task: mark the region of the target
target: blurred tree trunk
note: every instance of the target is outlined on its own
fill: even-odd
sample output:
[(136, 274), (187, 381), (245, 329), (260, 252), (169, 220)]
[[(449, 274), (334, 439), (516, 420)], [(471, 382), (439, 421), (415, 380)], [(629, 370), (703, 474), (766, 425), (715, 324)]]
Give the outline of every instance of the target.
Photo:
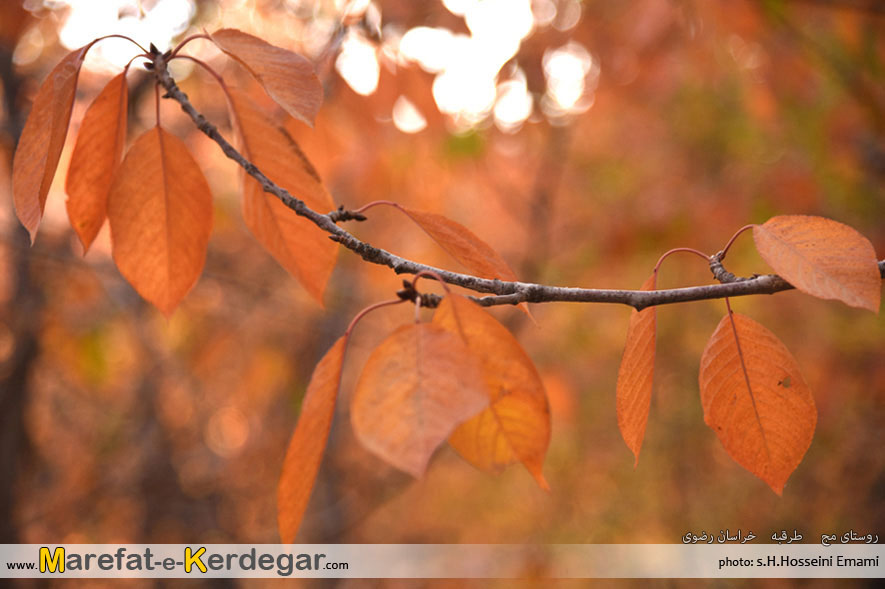
[[(32, 280), (27, 233), (12, 216), (5, 232), (5, 236), (10, 274), (7, 278), (9, 298), (0, 310), (0, 319), (7, 327), (12, 350), (0, 365), (0, 474), (0, 543), (15, 543), (20, 541), (16, 518), (16, 483), (28, 460), (28, 443), (24, 420), (24, 413), (29, 395), (29, 376), (38, 352), (37, 334), (39, 327), (43, 301)], [(25, 116), (19, 109), (22, 80), (14, 71), (13, 55), (20, 36), (33, 19), (20, 2), (4, 2), (0, 13), (0, 81), (3, 93), (5, 132), (10, 149), (16, 144), (23, 128)], [(8, 169), (11, 169), (13, 148), (8, 150)]]
[[(15, 491), (19, 473), (24, 469), (27, 453), (27, 440), (24, 422), (24, 411), (29, 395), (29, 376), (38, 352), (37, 334), (42, 308), (42, 298), (32, 282), (27, 233), (13, 217), (5, 231), (11, 274), (8, 278), (11, 296), (0, 312), (0, 318), (7, 326), (13, 350), (0, 367), (0, 474), (0, 543), (17, 543), (19, 539), (15, 518)], [(25, 117), (18, 111), (20, 82), (13, 70), (12, 56), (14, 46), (4, 44), (0, 49), (0, 72), (5, 97), (7, 129), (13, 144), (17, 142)]]
[[(0, 527), (0, 543), (17, 543), (19, 539), (15, 519), (15, 490), (18, 473), (23, 469), (27, 454), (27, 439), (24, 424), (24, 410), (29, 394), (29, 375), (38, 351), (36, 334), (39, 321), (41, 304), (31, 282), (29, 265), (26, 250), (12, 246), (9, 253), (13, 259), (14, 275), (8, 278), (15, 283), (14, 295), (2, 312), (9, 328), (14, 350), (2, 367), (0, 378), (0, 474)], [(28, 239), (25, 233), (20, 227), (13, 230), (15, 241)]]

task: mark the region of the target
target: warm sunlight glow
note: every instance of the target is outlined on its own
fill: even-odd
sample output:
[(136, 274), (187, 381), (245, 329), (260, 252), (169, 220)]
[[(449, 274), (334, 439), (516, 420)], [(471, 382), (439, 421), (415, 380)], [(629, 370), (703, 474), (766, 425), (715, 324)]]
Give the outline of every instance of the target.
[[(452, 116), (457, 127), (468, 128), (482, 121), (492, 113), (499, 95), (496, 83), (500, 70), (517, 52), (521, 43), (534, 29), (535, 19), (530, 0), (447, 0), (443, 3), (449, 11), (463, 17), (471, 35), (457, 34), (445, 28), (416, 27), (406, 32), (400, 42), (399, 49), (402, 56), (417, 63), (428, 72), (437, 74), (433, 87), (433, 94), (440, 111)], [(506, 113), (501, 120), (516, 121), (515, 110), (525, 111), (526, 94), (520, 103), (509, 94), (516, 90), (508, 86), (503, 88), (507, 96), (501, 108)], [(506, 126), (512, 123), (501, 123)]]
[(548, 26), (553, 22), (557, 14), (557, 10), (556, 3), (552, 0), (534, 0), (532, 3), (532, 10), (536, 26)]
[(475, 124), (485, 118), (493, 106), (496, 96), (496, 90), (493, 76), (488, 75), (488, 72), (478, 68), (448, 68), (435, 78), (432, 88), (434, 98), (441, 112), (449, 114), (468, 126)]
[(249, 423), (241, 411), (233, 407), (224, 407), (215, 412), (209, 420), (204, 433), (204, 440), (208, 448), (216, 455), (227, 458), (237, 455), (248, 440), (250, 431)]
[(477, 0), (442, 0), (443, 5), (453, 14), (457, 16), (464, 16), (470, 5), (476, 3)]
[(575, 42), (569, 42), (565, 46), (545, 52), (543, 60), (544, 71), (547, 82), (547, 94), (543, 105), (546, 113), (551, 116), (584, 112), (592, 105), (594, 91), (598, 83), (599, 73), (599, 65), (582, 45)]
[[(140, 13), (139, 3), (134, 0), (63, 0), (52, 3), (54, 7), (69, 7), (68, 16), (60, 32), (60, 41), (69, 49), (80, 47), (97, 37), (110, 34), (120, 34), (128, 36), (146, 47), (152, 42), (161, 50), (169, 49), (173, 38), (186, 29), (196, 10), (193, 0), (158, 0), (149, 8), (145, 6), (143, 18)], [(95, 46), (87, 55), (84, 67), (104, 71), (119, 71), (138, 51), (136, 47), (127, 41), (119, 39), (108, 39)]]
[(557, 30), (564, 31), (570, 30), (577, 25), (580, 19), (582, 9), (580, 0), (563, 0), (559, 5), (557, 11), (557, 17), (552, 24)]
[[(456, 36), (446, 28), (415, 27), (406, 32), (400, 40), (399, 49), (402, 56), (409, 60), (416, 62), (426, 71), (432, 73), (438, 73), (446, 68), (451, 58), (451, 52), (456, 42)], [(458, 35), (459, 38), (466, 39), (465, 35)]]
[(41, 56), (45, 43), (43, 36), (38, 27), (33, 27), (24, 33), (16, 46), (13, 57), (13, 61), (16, 65), (23, 66), (31, 63)]
[(354, 91), (362, 95), (371, 95), (376, 89), (378, 84), (380, 69), (374, 46), (358, 34), (348, 33), (342, 44), (341, 51), (335, 63), (336, 70)]
[(519, 129), (524, 121), (531, 115), (533, 106), (532, 98), (527, 89), (525, 76), (522, 71), (518, 69), (516, 77), (499, 84), (497, 89), (498, 97), (494, 109), (494, 119), (497, 127), (506, 132), (514, 132)]
[(410, 100), (404, 96), (399, 96), (393, 107), (392, 115), (395, 126), (401, 131), (405, 133), (416, 133), (426, 128), (427, 122), (425, 118)]

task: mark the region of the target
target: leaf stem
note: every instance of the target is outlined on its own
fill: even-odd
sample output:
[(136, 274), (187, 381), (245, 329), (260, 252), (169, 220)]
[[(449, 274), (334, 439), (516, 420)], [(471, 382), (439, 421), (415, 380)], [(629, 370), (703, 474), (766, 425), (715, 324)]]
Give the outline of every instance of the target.
[(654, 268), (654, 273), (657, 273), (664, 260), (672, 254), (682, 252), (691, 253), (702, 257), (705, 261), (709, 262), (709, 256), (698, 250), (693, 248), (683, 247), (675, 248), (668, 251), (661, 256), (656, 264)]
[(444, 280), (438, 273), (431, 269), (422, 270), (415, 275), (412, 282), (412, 286), (414, 289), (416, 285), (419, 278), (429, 276), (441, 283), (443, 287), (447, 294), (451, 294), (451, 290)]
[(175, 48), (171, 51), (170, 55), (170, 59), (177, 56), (178, 52), (187, 44), (194, 40), (202, 38), (206, 39), (211, 41), (211, 36), (204, 32), (199, 34), (190, 35), (177, 44)]
[(189, 55), (178, 55), (174, 54), (165, 61), (168, 62), (174, 59), (187, 59), (197, 64), (213, 76), (226, 93), (227, 95), (227, 87), (222, 77), (208, 64), (201, 60)]
[(352, 211), (354, 213), (360, 214), (376, 206), (385, 205), (390, 206), (396, 208), (401, 208), (399, 204), (389, 200), (377, 200), (368, 203), (359, 208)]
[(734, 233), (721, 251), (721, 252), (717, 254), (719, 261), (724, 260), (727, 252), (730, 248), (739, 235), (748, 230), (753, 228), (756, 224), (749, 224), (744, 226)]
[(402, 303), (408, 299), (397, 299), (395, 300), (389, 300), (373, 304), (363, 309), (353, 318), (344, 334), (345, 337), (349, 337), (359, 321), (367, 314), (375, 310), (386, 306), (390, 306)]
[(145, 55), (149, 55), (150, 52), (133, 39), (127, 36), (119, 34), (110, 34), (95, 39), (90, 45), (109, 38), (118, 38), (130, 41), (132, 43), (138, 47)]

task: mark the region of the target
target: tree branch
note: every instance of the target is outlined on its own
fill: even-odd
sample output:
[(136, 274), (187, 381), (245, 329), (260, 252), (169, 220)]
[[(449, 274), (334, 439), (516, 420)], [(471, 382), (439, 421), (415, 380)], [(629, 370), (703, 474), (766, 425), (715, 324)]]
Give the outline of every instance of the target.
[[(396, 274), (416, 274), (423, 271), (435, 272), (447, 283), (492, 296), (469, 297), (482, 306), (513, 305), (523, 303), (568, 302), (625, 304), (640, 310), (646, 307), (684, 302), (763, 294), (770, 294), (795, 288), (777, 275), (767, 275), (709, 285), (651, 291), (573, 288), (521, 282), (508, 282), (448, 271), (406, 259), (362, 241), (335, 223), (350, 218), (341, 209), (325, 214), (310, 209), (305, 203), (271, 181), (224, 138), (215, 126), (193, 107), (185, 93), (180, 90), (168, 72), (163, 56), (156, 56), (152, 70), (158, 81), (167, 91), (164, 97), (174, 99), (202, 132), (218, 144), (226, 156), (233, 160), (262, 185), (264, 191), (271, 193), (297, 214), (310, 220), (330, 237), (368, 262), (390, 267)], [(422, 305), (434, 308), (441, 300), (438, 295), (422, 294)], [(878, 262), (881, 277), (885, 277), (885, 260)]]

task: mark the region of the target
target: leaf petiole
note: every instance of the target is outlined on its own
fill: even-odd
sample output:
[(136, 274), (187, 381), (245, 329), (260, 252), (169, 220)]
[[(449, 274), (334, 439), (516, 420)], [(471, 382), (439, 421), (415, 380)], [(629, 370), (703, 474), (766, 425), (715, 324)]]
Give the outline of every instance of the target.
[(730, 248), (736, 239), (744, 232), (755, 227), (755, 224), (748, 224), (736, 231), (726, 244), (724, 248), (717, 254), (719, 261), (724, 260), (727, 252)]
[(177, 56), (178, 52), (187, 44), (194, 40), (203, 38), (212, 41), (209, 35), (205, 33), (201, 33), (199, 34), (191, 35), (187, 37), (177, 44), (173, 49), (170, 54), (170, 58)]
[(417, 272), (412, 281), (412, 288), (415, 289), (418, 279), (425, 276), (428, 276), (433, 278), (442, 284), (443, 287), (447, 294), (451, 294), (451, 290), (443, 278), (436, 272), (428, 269)]
[(682, 252), (692, 253), (701, 257), (706, 261), (709, 261), (709, 256), (698, 250), (693, 248), (684, 247), (674, 248), (666, 252), (660, 257), (653, 270), (656, 275), (664, 260), (672, 254)]
[(397, 299), (395, 300), (389, 300), (373, 304), (363, 309), (353, 318), (344, 334), (345, 337), (349, 337), (359, 321), (367, 314), (375, 310), (386, 306), (390, 306), (402, 303), (408, 299)]
[(125, 35), (117, 34), (110, 34), (97, 38), (90, 43), (90, 46), (100, 41), (111, 38), (118, 38), (126, 40), (132, 43), (136, 46), (146, 55), (150, 55), (150, 51), (146, 49), (137, 42), (131, 38)]

